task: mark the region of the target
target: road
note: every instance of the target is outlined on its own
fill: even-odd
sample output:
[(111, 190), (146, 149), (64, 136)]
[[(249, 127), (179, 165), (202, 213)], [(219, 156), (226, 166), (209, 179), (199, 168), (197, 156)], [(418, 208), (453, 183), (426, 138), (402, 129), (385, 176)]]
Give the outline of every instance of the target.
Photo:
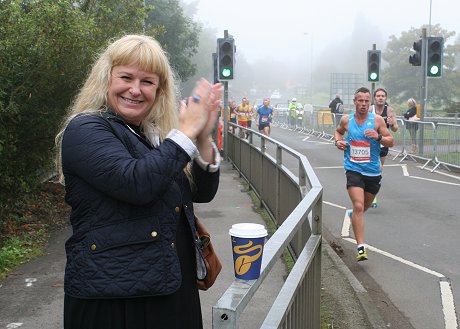
[[(350, 204), (345, 188), (345, 178), (342, 166), (342, 153), (335, 148), (331, 142), (275, 127), (272, 131), (272, 137), (306, 155), (324, 188), (323, 201), (323, 233), (327, 240), (337, 248), (341, 257), (368, 292), (390, 328), (406, 329), (452, 329), (458, 327), (455, 306), (460, 304), (460, 241), (457, 237), (460, 227), (458, 216), (460, 198), (460, 174), (435, 172), (421, 169), (419, 164), (409, 160), (402, 162), (389, 156), (384, 169), (384, 175), (378, 208), (369, 210), (366, 216), (366, 242), (370, 248), (368, 261), (357, 263), (355, 259), (355, 245), (346, 212)], [(65, 256), (63, 246), (69, 232), (55, 237), (48, 254), (23, 266), (0, 285), (0, 328), (14, 329), (60, 328), (62, 321), (62, 294), (64, 263)], [(267, 152), (274, 152), (273, 145), (268, 145)], [(297, 173), (299, 169), (292, 166), (292, 172)], [(216, 301), (210, 301), (206, 309)]]
[[(378, 207), (367, 212), (365, 218), (365, 237), (369, 250), (369, 261), (357, 263), (354, 258), (355, 254), (355, 242), (346, 211), (351, 206), (345, 186), (346, 181), (342, 165), (343, 153), (335, 148), (331, 142), (284, 129), (273, 127), (271, 137), (306, 155), (324, 188), (323, 203), (323, 232), (328, 241), (344, 251), (340, 256), (369, 292), (385, 320), (394, 328), (415, 328), (419, 329), (458, 328), (455, 306), (460, 304), (460, 240), (458, 236), (460, 229), (460, 221), (458, 217), (460, 197), (460, 175), (455, 173), (431, 172), (412, 160), (400, 162), (400, 158), (393, 160), (394, 155), (389, 155), (384, 167), (382, 185), (378, 198)], [(275, 151), (268, 145), (267, 152)], [(294, 174), (298, 170), (293, 167)]]

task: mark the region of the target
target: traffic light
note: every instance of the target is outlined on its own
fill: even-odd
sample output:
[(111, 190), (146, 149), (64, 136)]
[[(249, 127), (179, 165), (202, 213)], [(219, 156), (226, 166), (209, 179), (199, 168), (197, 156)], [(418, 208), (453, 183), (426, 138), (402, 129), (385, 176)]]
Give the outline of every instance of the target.
[(213, 80), (214, 84), (219, 82), (218, 77), (218, 62), (217, 53), (212, 53), (213, 67)]
[(217, 41), (218, 42), (217, 47), (218, 75), (218, 80), (229, 80), (233, 79), (234, 75), (234, 55), (235, 51), (234, 46), (234, 38), (218, 38)]
[(427, 77), (442, 77), (442, 68), (443, 46), (443, 37), (427, 37)]
[(413, 43), (413, 49), (415, 52), (416, 53), (410, 56), (409, 57), (409, 63), (413, 66), (421, 66), (422, 54), (421, 52), (422, 48), (422, 41), (421, 39)]
[(380, 65), (381, 51), (379, 50), (368, 50), (367, 54), (368, 70), (368, 81), (375, 82), (375, 81), (379, 81), (380, 73)]

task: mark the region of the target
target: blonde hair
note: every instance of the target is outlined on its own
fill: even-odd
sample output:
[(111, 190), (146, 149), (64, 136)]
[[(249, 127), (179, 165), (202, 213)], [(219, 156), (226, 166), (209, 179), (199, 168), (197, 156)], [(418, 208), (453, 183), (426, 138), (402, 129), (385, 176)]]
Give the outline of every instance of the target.
[(156, 132), (162, 141), (170, 130), (178, 126), (178, 113), (176, 101), (179, 97), (176, 81), (167, 56), (158, 41), (149, 36), (141, 35), (125, 35), (112, 43), (99, 55), (90, 72), (83, 86), (70, 107), (70, 111), (64, 119), (62, 126), (55, 139), (57, 151), (56, 161), (60, 182), (65, 183), (62, 171), (62, 141), (64, 130), (72, 119), (80, 113), (95, 113), (108, 110), (107, 103), (107, 96), (111, 79), (111, 73), (114, 66), (135, 64), (143, 71), (155, 73), (159, 76), (159, 84), (155, 100), (145, 119), (141, 123), (141, 127), (147, 138), (153, 143)]
[(417, 103), (416, 102), (414, 98), (409, 98), (407, 102), (409, 106), (410, 103), (411, 107), (415, 107)]

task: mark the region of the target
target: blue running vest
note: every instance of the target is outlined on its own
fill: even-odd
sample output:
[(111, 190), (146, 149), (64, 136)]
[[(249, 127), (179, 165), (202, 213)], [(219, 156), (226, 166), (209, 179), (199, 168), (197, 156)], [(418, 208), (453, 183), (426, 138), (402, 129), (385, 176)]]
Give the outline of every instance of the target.
[(369, 138), (365, 136), (364, 131), (368, 129), (374, 129), (374, 113), (369, 113), (366, 121), (361, 126), (356, 122), (354, 113), (349, 116), (348, 134), (345, 139), (348, 143), (347, 147), (344, 152), (344, 167), (346, 171), (355, 171), (367, 176), (378, 176), (381, 174), (380, 167), (380, 143), (374, 139)]

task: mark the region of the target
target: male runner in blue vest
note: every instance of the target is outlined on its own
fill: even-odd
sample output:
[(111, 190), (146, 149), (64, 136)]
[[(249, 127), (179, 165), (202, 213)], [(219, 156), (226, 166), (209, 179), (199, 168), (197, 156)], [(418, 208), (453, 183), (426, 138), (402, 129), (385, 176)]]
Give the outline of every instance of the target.
[[(371, 95), (369, 89), (362, 87), (357, 90), (354, 95), (355, 113), (342, 116), (338, 126), (335, 132), (335, 146), (339, 149), (344, 151), (344, 167), (346, 174), (347, 181), (346, 186), (353, 208), (350, 216), (355, 237), (357, 244), (357, 253), (356, 260), (361, 261), (367, 259), (367, 253), (364, 241), (364, 213), (371, 205), (372, 201), (377, 194), (380, 188), (381, 175), (380, 160), (380, 144), (386, 147), (392, 147), (394, 143), (393, 138), (388, 129), (382, 117), (369, 112)], [(348, 132), (346, 138), (343, 136)]]

